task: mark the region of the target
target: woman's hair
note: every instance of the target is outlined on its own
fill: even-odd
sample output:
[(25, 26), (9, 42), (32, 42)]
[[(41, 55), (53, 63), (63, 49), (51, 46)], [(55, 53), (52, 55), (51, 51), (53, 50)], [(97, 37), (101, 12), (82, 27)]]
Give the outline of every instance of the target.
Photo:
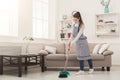
[(72, 14), (73, 17), (79, 19), (80, 25), (84, 24), (81, 16), (80, 12), (76, 11), (73, 11)]

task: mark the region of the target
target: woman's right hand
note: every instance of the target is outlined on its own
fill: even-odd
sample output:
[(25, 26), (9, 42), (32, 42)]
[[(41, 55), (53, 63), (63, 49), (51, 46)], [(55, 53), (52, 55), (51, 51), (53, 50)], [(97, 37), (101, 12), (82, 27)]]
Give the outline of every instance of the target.
[(70, 46), (71, 42), (68, 43), (68, 48), (70, 48)]
[(72, 42), (71, 44), (70, 42), (70, 48), (74, 47), (73, 46)]
[(73, 46), (71, 42), (68, 44), (69, 49), (70, 48), (72, 48), (72, 46)]

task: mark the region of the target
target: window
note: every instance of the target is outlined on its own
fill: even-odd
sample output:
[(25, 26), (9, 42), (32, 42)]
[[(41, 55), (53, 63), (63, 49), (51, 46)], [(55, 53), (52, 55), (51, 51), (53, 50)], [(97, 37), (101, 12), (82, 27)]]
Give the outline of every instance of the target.
[(18, 0), (0, 0), (0, 35), (3, 36), (18, 36)]
[(33, 36), (37, 38), (41, 38), (48, 39), (49, 38), (49, 34), (48, 19), (48, 0), (33, 0)]

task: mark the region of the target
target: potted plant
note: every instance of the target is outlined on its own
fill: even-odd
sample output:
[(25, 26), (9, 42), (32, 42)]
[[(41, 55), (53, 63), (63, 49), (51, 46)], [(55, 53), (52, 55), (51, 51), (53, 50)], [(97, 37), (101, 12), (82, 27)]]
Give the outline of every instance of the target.
[(25, 53), (28, 54), (29, 52), (28, 47), (29, 49), (29, 44), (32, 43), (30, 42), (35, 40), (33, 38), (29, 36), (26, 36), (22, 39), (26, 42), (26, 46)]
[(65, 32), (64, 34), (62, 29), (60, 35), (60, 38), (65, 38)]
[(105, 13), (109, 13), (109, 8), (110, 0), (102, 0), (101, 3), (104, 7), (105, 5), (104, 12)]
[(115, 28), (112, 28), (111, 31), (112, 33), (116, 32)]

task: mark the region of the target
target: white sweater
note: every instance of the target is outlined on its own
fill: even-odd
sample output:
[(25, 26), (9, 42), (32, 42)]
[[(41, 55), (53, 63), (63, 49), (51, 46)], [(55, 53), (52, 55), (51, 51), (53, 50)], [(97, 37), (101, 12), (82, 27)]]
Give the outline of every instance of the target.
[[(74, 36), (72, 34), (69, 40), (69, 43), (73, 44), (74, 43), (79, 39), (83, 32), (85, 27), (84, 26), (83, 24), (80, 28), (79, 32), (76, 37), (72, 37)], [(73, 27), (75, 27), (74, 25)], [(79, 27), (78, 25), (77, 27)]]

